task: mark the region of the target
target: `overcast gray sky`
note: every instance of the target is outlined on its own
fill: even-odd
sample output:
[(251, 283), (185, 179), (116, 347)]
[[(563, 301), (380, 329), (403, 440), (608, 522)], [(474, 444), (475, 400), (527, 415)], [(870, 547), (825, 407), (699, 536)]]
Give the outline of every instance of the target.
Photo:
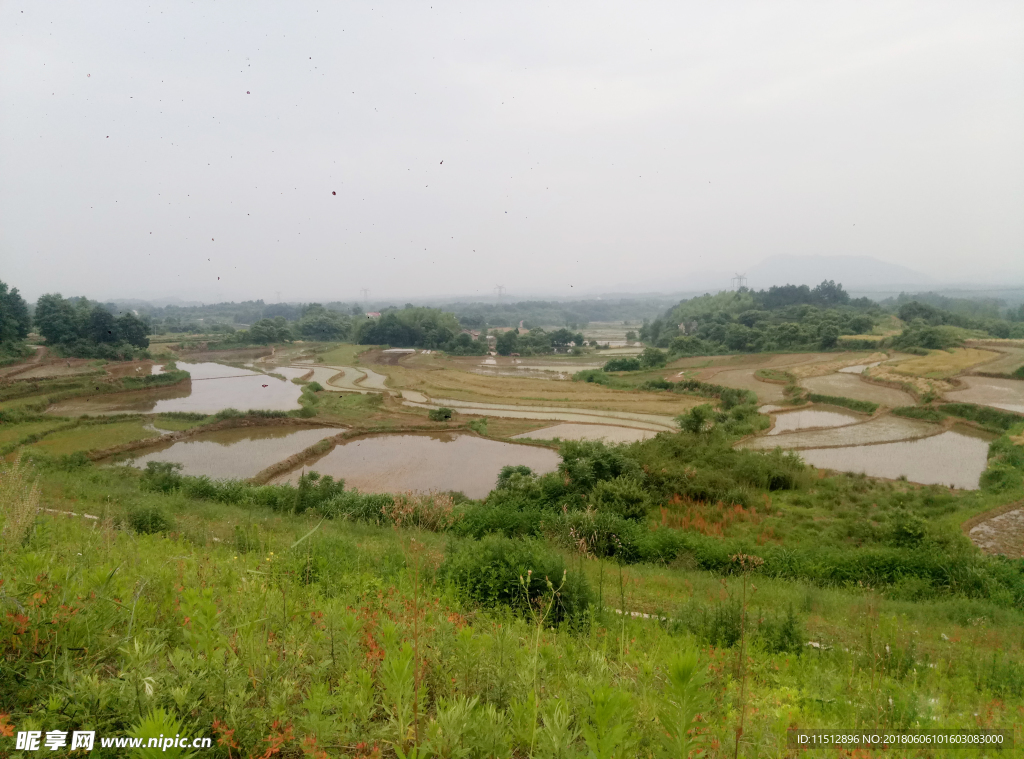
[(491, 293), (496, 283), (515, 293), (570, 294), (661, 281), (678, 290), (690, 271), (741, 269), (775, 254), (869, 255), (953, 281), (1024, 281), (1024, 2), (1000, 2), (533, 3), (271, 2), (61, 2), (0, 0), (0, 277), (32, 299), (51, 290), (97, 298), (171, 295), (201, 299), (355, 300), (364, 286), (377, 296)]

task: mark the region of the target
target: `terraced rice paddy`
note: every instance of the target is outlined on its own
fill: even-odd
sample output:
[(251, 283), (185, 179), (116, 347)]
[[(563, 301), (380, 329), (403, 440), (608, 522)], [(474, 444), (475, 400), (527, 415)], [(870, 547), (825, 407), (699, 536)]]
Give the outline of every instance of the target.
[(892, 370), (898, 373), (934, 379), (944, 379), (958, 374), (972, 367), (983, 365), (1000, 356), (996, 352), (975, 348), (954, 348), (947, 351), (939, 350), (931, 351), (928, 356), (913, 357), (891, 364)]
[(971, 539), (979, 548), (989, 553), (1004, 555), (1012, 559), (1017, 558), (1024, 558), (1024, 507), (1010, 510), (986, 520), (975, 526), (971, 529), (969, 535)]
[(813, 393), (844, 397), (871, 402), (892, 407), (915, 405), (915, 400), (913, 396), (901, 390), (872, 384), (863, 381), (856, 374), (838, 373), (801, 380), (800, 385)]
[(966, 376), (959, 379), (967, 388), (960, 390), (950, 391), (945, 394), (945, 398), (951, 401), (972, 403), (1024, 414), (1024, 380), (1015, 380), (998, 378), (971, 376)]
[(739, 446), (758, 450), (769, 450), (776, 447), (792, 449), (870, 445), (880, 443), (926, 437), (941, 432), (941, 428), (933, 424), (917, 420), (891, 416), (882, 416), (859, 424), (814, 430), (791, 432), (775, 435), (753, 437), (740, 443)]
[(1019, 368), (1024, 366), (1024, 348), (1018, 347), (1010, 347), (994, 346), (989, 349), (1000, 354), (998, 358), (980, 365), (974, 367), (974, 371), (983, 372), (1000, 373), (1011, 374)]
[(654, 436), (655, 432), (646, 430), (607, 425), (599, 425), (564, 423), (541, 429), (516, 435), (512, 439), (526, 438), (540, 440), (602, 440), (608, 443), (627, 443), (647, 439)]
[(139, 468), (145, 468), (149, 461), (181, 463), (184, 474), (222, 479), (233, 478), (244, 479), (252, 477), (264, 469), (302, 451), (322, 439), (338, 434), (343, 430), (332, 427), (302, 428), (283, 427), (239, 428), (201, 433), (190, 439), (161, 444), (117, 459)]
[(422, 408), (433, 409), (445, 406), (461, 413), (509, 418), (591, 423), (606, 423), (614, 420), (616, 424), (655, 431), (677, 431), (678, 427), (674, 417), (592, 409), (578, 409), (569, 407), (537, 406), (467, 402), (450, 399), (432, 399), (428, 402), (413, 401), (409, 399), (410, 394), (408, 390), (404, 394), (403, 405)]
[(865, 421), (868, 417), (845, 409), (828, 406), (818, 406), (813, 408), (796, 410), (778, 414), (775, 418), (775, 422), (768, 435), (777, 435), (806, 429), (840, 427)]
[(81, 451), (100, 450), (111, 448), (138, 440), (160, 437), (160, 433), (139, 419), (108, 424), (99, 424), (85, 425), (54, 433), (29, 446), (53, 456), (67, 455)]
[(988, 445), (991, 437), (974, 431), (946, 431), (924, 439), (871, 445), (801, 450), (799, 454), (804, 461), (816, 467), (891, 479), (905, 478), (915, 483), (945, 485), (962, 489), (978, 489), (979, 479), (987, 464)]
[(750, 390), (756, 394), (759, 401), (763, 403), (779, 401), (785, 399), (784, 386), (780, 384), (764, 382), (755, 378), (754, 373), (757, 369), (734, 369), (717, 372), (709, 381), (728, 387)]
[(526, 465), (538, 474), (554, 471), (561, 460), (557, 453), (547, 448), (498, 442), (468, 435), (442, 433), (414, 435), (408, 434), (380, 435), (354, 440), (335, 446), (329, 453), (299, 469), (277, 478), (276, 482), (297, 482), (302, 471), (314, 471), (345, 481), (346, 485), (364, 492), (460, 491), (470, 498), (483, 498), (494, 486), (501, 468), (507, 465)]
[(160, 413), (178, 411), (211, 414), (229, 408), (240, 409), (291, 410), (299, 408), (298, 399), (302, 389), (291, 382), (244, 369), (208, 362), (196, 363), (178, 362), (178, 367), (191, 373), (191, 381), (180, 386), (75, 399), (56, 404), (49, 409), (48, 413), (65, 416), (96, 415), (131, 412), (144, 413)]

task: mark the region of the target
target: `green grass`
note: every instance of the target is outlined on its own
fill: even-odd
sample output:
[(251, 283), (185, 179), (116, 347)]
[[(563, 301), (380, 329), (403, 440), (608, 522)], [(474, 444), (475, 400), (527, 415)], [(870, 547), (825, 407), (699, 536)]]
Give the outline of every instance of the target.
[(349, 344), (327, 344), (319, 349), (317, 354), (321, 363), (352, 366), (358, 363), (358, 355), (373, 348), (372, 346)]
[(145, 422), (136, 420), (109, 424), (91, 425), (82, 425), (72, 429), (48, 435), (38, 442), (31, 444), (30, 448), (55, 456), (110, 448), (140, 439), (157, 438), (159, 434), (145, 428)]
[(825, 395), (814, 393), (807, 393), (805, 397), (811, 402), (831, 405), (845, 407), (855, 411), (871, 414), (878, 409), (879, 404), (868, 401), (835, 396)]

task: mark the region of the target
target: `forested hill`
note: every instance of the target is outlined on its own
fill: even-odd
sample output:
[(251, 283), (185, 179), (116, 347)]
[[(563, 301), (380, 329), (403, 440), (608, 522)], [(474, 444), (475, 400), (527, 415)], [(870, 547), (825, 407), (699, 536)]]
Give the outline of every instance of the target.
[(766, 290), (754, 291), (746, 288), (682, 301), (661, 317), (643, 326), (640, 338), (659, 347), (670, 348), (673, 352), (694, 355), (727, 351), (753, 351), (792, 350), (835, 347), (842, 335), (857, 335), (870, 332), (884, 313), (877, 304), (865, 298), (852, 299), (840, 284), (826, 281), (812, 289), (805, 285), (774, 286)]
[(1024, 312), (1011, 312), (1004, 320), (990, 310), (974, 315), (948, 310), (916, 301), (912, 296), (903, 296), (887, 308), (866, 298), (851, 298), (840, 283), (826, 281), (815, 287), (787, 285), (756, 291), (745, 288), (681, 301), (662, 316), (644, 325), (639, 334), (644, 341), (678, 355), (706, 355), (718, 353), (788, 350), (827, 350), (837, 348), (893, 348), (907, 350), (951, 348), (970, 338), (1024, 338)]

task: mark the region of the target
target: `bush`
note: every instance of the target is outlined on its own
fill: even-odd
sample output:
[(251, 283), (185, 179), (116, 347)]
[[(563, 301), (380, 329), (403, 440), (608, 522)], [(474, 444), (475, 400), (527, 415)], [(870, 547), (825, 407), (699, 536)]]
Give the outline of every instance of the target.
[(448, 421), (452, 419), (454, 413), (453, 410), (447, 407), (441, 407), (437, 409), (433, 409), (428, 412), (428, 418), (432, 421)]
[(646, 519), (650, 504), (649, 498), (641, 483), (632, 477), (618, 477), (612, 480), (598, 481), (591, 492), (591, 499), (594, 506), (598, 511), (610, 512), (623, 518), (635, 521), (642, 521)]
[(604, 366), (602, 371), (607, 372), (638, 371), (642, 368), (641, 362), (638, 358), (617, 358), (609, 360)]
[(128, 523), (135, 532), (142, 534), (149, 534), (165, 532), (171, 529), (174, 525), (172, 518), (163, 511), (160, 507), (151, 505), (137, 505), (128, 511)]
[(592, 592), (585, 578), (579, 573), (568, 573), (563, 559), (534, 540), (489, 536), (477, 541), (468, 541), (450, 546), (439, 572), (439, 577), (449, 583), (468, 599), (486, 606), (505, 606), (521, 614), (528, 614), (546, 606), (551, 599), (551, 589), (555, 590), (552, 609), (545, 623), (582, 622), (592, 599)]

